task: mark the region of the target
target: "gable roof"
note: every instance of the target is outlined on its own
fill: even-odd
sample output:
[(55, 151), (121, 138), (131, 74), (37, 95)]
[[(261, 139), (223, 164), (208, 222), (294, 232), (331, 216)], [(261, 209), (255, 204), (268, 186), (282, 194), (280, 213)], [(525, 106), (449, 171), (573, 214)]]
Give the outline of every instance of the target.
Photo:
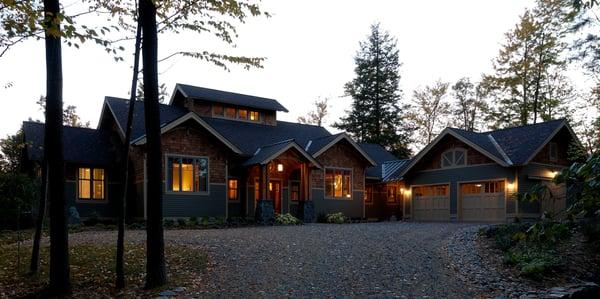
[[(69, 162), (89, 164), (101, 164), (114, 163), (116, 152), (114, 147), (111, 143), (109, 133), (106, 131), (87, 128), (73, 127), (63, 126), (63, 153), (65, 161)], [(26, 143), (27, 154), (27, 158), (32, 161), (42, 161), (44, 157), (44, 137), (45, 123), (25, 121), (23, 125), (24, 142)]]
[(312, 163), (319, 168), (323, 167), (309, 154), (292, 139), (284, 141), (269, 145), (263, 146), (257, 149), (256, 153), (250, 158), (243, 163), (244, 166), (257, 165), (263, 165), (274, 159), (286, 151), (293, 148), (299, 152), (304, 158)]
[(379, 144), (367, 143), (358, 143), (361, 148), (375, 161), (377, 165), (366, 169), (366, 177), (369, 178), (382, 179), (383, 169), (385, 163), (389, 161), (395, 161), (399, 159), (386, 150)]
[(320, 137), (309, 141), (305, 148), (306, 148), (309, 153), (315, 157), (317, 157), (328, 150), (332, 146), (343, 140), (347, 141), (350, 145), (358, 151), (360, 155), (364, 157), (373, 167), (377, 165), (376, 161), (372, 158), (353, 140), (346, 133), (342, 132), (334, 135)]
[(565, 119), (559, 119), (546, 122), (485, 132), (480, 133), (466, 131), (454, 128), (447, 128), (443, 131), (413, 159), (400, 173), (396, 173), (394, 179), (400, 179), (405, 174), (428, 152), (443, 138), (448, 135), (453, 136), (472, 147), (504, 167), (524, 165), (530, 162), (539, 151), (563, 128), (567, 128), (574, 138), (578, 140), (576, 136)]
[[(177, 83), (175, 89), (174, 96), (178, 90), (182, 95), (187, 98), (204, 100), (221, 103), (248, 107), (267, 110), (290, 112), (283, 106), (277, 100), (255, 96), (236, 93), (212, 89)], [(173, 103), (174, 97), (172, 97), (170, 103), (171, 105)]]

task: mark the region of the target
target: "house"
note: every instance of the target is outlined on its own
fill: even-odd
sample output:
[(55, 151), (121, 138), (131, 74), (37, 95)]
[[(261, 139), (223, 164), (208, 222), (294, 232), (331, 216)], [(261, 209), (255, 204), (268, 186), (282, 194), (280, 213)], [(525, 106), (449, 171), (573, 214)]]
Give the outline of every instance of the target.
[[(378, 183), (388, 189), (387, 197), (402, 197), (404, 218), (425, 221), (449, 221), (502, 222), (539, 217), (543, 211), (556, 211), (565, 209), (567, 202), (567, 187), (554, 185), (551, 181), (558, 171), (571, 165), (568, 153), (569, 145), (580, 142), (566, 120), (556, 120), (541, 123), (481, 133), (472, 132), (451, 128), (446, 129), (411, 160), (386, 162), (382, 165), (383, 173), (382, 181)], [(514, 194), (526, 192), (534, 185), (540, 183), (547, 185), (553, 197), (541, 202), (529, 202), (517, 201)]]
[[(367, 211), (364, 195), (367, 182), (366, 173), (378, 165), (369, 153), (386, 154), (385, 160), (397, 160), (378, 145), (357, 143), (345, 133), (332, 134), (322, 127), (281, 121), (277, 119), (277, 113), (289, 111), (275, 100), (181, 84), (177, 84), (168, 105), (160, 104), (164, 192), (163, 216), (168, 217), (256, 217), (261, 221), (272, 218), (273, 213), (291, 213), (311, 222), (320, 213), (342, 212), (351, 218), (365, 218)], [(146, 213), (146, 184), (144, 103), (136, 102), (131, 140), (124, 141), (128, 106), (128, 100), (106, 96), (97, 129), (64, 127), (64, 154), (66, 166), (66, 180), (65, 187), (68, 205), (76, 207), (82, 217), (95, 214), (101, 217), (115, 217), (117, 204), (123, 190), (121, 173), (123, 168), (122, 151), (127, 141), (131, 146), (130, 200), (127, 204), (127, 216), (134, 218), (144, 218)], [(26, 164), (33, 171), (38, 168), (43, 158), (44, 124), (24, 121), (23, 126)]]
[[(290, 213), (309, 222), (321, 214), (340, 212), (352, 218), (385, 219), (407, 219), (427, 221), (470, 221), (501, 222), (537, 216), (550, 205), (554, 208), (564, 207), (566, 191), (549, 183), (554, 173), (570, 164), (567, 153), (569, 144), (579, 141), (565, 120), (561, 120), (483, 133), (470, 132), (448, 128), (411, 160), (399, 160), (379, 145), (356, 142), (345, 133), (332, 134), (322, 127), (278, 120), (277, 113), (288, 112), (277, 100), (181, 84), (177, 84), (169, 103), (160, 105), (160, 114), (163, 162), (163, 216), (170, 218), (199, 217), (254, 217), (259, 221), (268, 221), (277, 213)], [(126, 214), (131, 218), (143, 219), (146, 214), (146, 182), (144, 106), (143, 102), (136, 102), (131, 139), (125, 140), (128, 100), (106, 96), (96, 129), (64, 127), (64, 152), (66, 172), (65, 190), (69, 207), (75, 207), (82, 216), (114, 217), (123, 191), (121, 154), (127, 141), (131, 145), (129, 194)], [(24, 121), (24, 163), (31, 172), (40, 175), (40, 164), (43, 159), (44, 124)], [(512, 195), (517, 192), (524, 192), (536, 182), (545, 182), (551, 186), (558, 200), (544, 204), (516, 202)]]

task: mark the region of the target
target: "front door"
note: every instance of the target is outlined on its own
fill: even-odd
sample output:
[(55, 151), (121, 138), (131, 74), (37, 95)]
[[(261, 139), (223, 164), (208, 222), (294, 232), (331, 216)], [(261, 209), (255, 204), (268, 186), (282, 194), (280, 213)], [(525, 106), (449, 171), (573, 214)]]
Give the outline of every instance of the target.
[(278, 214), (281, 213), (281, 201), (282, 197), (281, 192), (281, 182), (279, 181), (270, 181), (269, 186), (269, 197), (273, 202), (274, 212)]

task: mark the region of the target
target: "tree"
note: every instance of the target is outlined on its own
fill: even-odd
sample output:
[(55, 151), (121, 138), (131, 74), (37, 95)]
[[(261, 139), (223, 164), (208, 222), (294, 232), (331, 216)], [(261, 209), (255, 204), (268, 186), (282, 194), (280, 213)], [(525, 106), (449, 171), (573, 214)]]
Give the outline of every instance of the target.
[[(82, 122), (80, 117), (77, 113), (77, 107), (74, 105), (68, 105), (63, 111), (63, 125), (67, 126), (76, 127), (82, 127), (89, 128), (90, 122), (88, 121), (84, 123)], [(41, 96), (36, 103), (39, 107), (39, 109), (45, 112), (46, 108), (46, 97)]]
[(421, 88), (415, 90), (413, 96), (413, 104), (410, 111), (409, 118), (416, 126), (417, 133), (419, 136), (415, 141), (424, 146), (430, 143), (439, 133), (443, 128), (445, 119), (450, 113), (450, 107), (449, 103), (445, 101), (448, 92), (449, 84), (438, 80), (432, 86), (428, 86)]
[(352, 99), (352, 105), (346, 116), (342, 117), (339, 122), (334, 123), (334, 127), (347, 131), (360, 142), (367, 142), (380, 144), (399, 157), (407, 158), (412, 153), (408, 147), (411, 131), (404, 119), (403, 111), (400, 104), (401, 94), (399, 87), (400, 73), (399, 52), (397, 48), (397, 41), (388, 32), (381, 29), (379, 24), (373, 24), (371, 28), (371, 33), (367, 40), (360, 43), (360, 49), (355, 57), (355, 71), (356, 77), (345, 85), (345, 95)]
[(310, 124), (320, 126), (322, 126), (325, 119), (329, 113), (328, 110), (329, 105), (328, 104), (329, 98), (322, 98), (324, 99), (319, 98), (319, 99), (313, 102), (314, 110), (309, 112), (306, 116), (301, 116), (297, 119), (299, 123), (306, 124)]
[(456, 103), (452, 111), (455, 116), (454, 120), (454, 124), (461, 129), (469, 131), (475, 131), (483, 120), (483, 114), (487, 107), (487, 103), (482, 99), (480, 88), (471, 82), (469, 78), (464, 77), (458, 80), (452, 87), (453, 95), (456, 100)]
[(20, 129), (16, 134), (12, 135), (8, 135), (5, 139), (0, 139), (0, 168), (1, 172), (8, 173), (18, 173), (21, 169), (21, 156), (25, 145), (23, 142), (23, 134)]
[[(164, 104), (167, 100), (168, 95), (169, 97), (169, 93), (168, 91), (165, 83), (163, 83), (159, 85), (159, 103)], [(143, 101), (144, 97), (144, 89), (143, 80), (138, 82), (137, 91), (135, 99), (139, 101)]]

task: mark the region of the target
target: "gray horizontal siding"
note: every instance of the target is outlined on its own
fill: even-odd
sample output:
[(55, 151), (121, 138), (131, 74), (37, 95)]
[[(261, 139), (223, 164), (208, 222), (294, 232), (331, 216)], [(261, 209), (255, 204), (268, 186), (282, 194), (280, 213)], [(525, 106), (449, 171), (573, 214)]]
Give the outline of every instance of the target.
[(226, 185), (210, 184), (210, 193), (206, 195), (176, 194), (165, 194), (163, 204), (163, 213), (164, 217), (226, 217), (225, 205)]

